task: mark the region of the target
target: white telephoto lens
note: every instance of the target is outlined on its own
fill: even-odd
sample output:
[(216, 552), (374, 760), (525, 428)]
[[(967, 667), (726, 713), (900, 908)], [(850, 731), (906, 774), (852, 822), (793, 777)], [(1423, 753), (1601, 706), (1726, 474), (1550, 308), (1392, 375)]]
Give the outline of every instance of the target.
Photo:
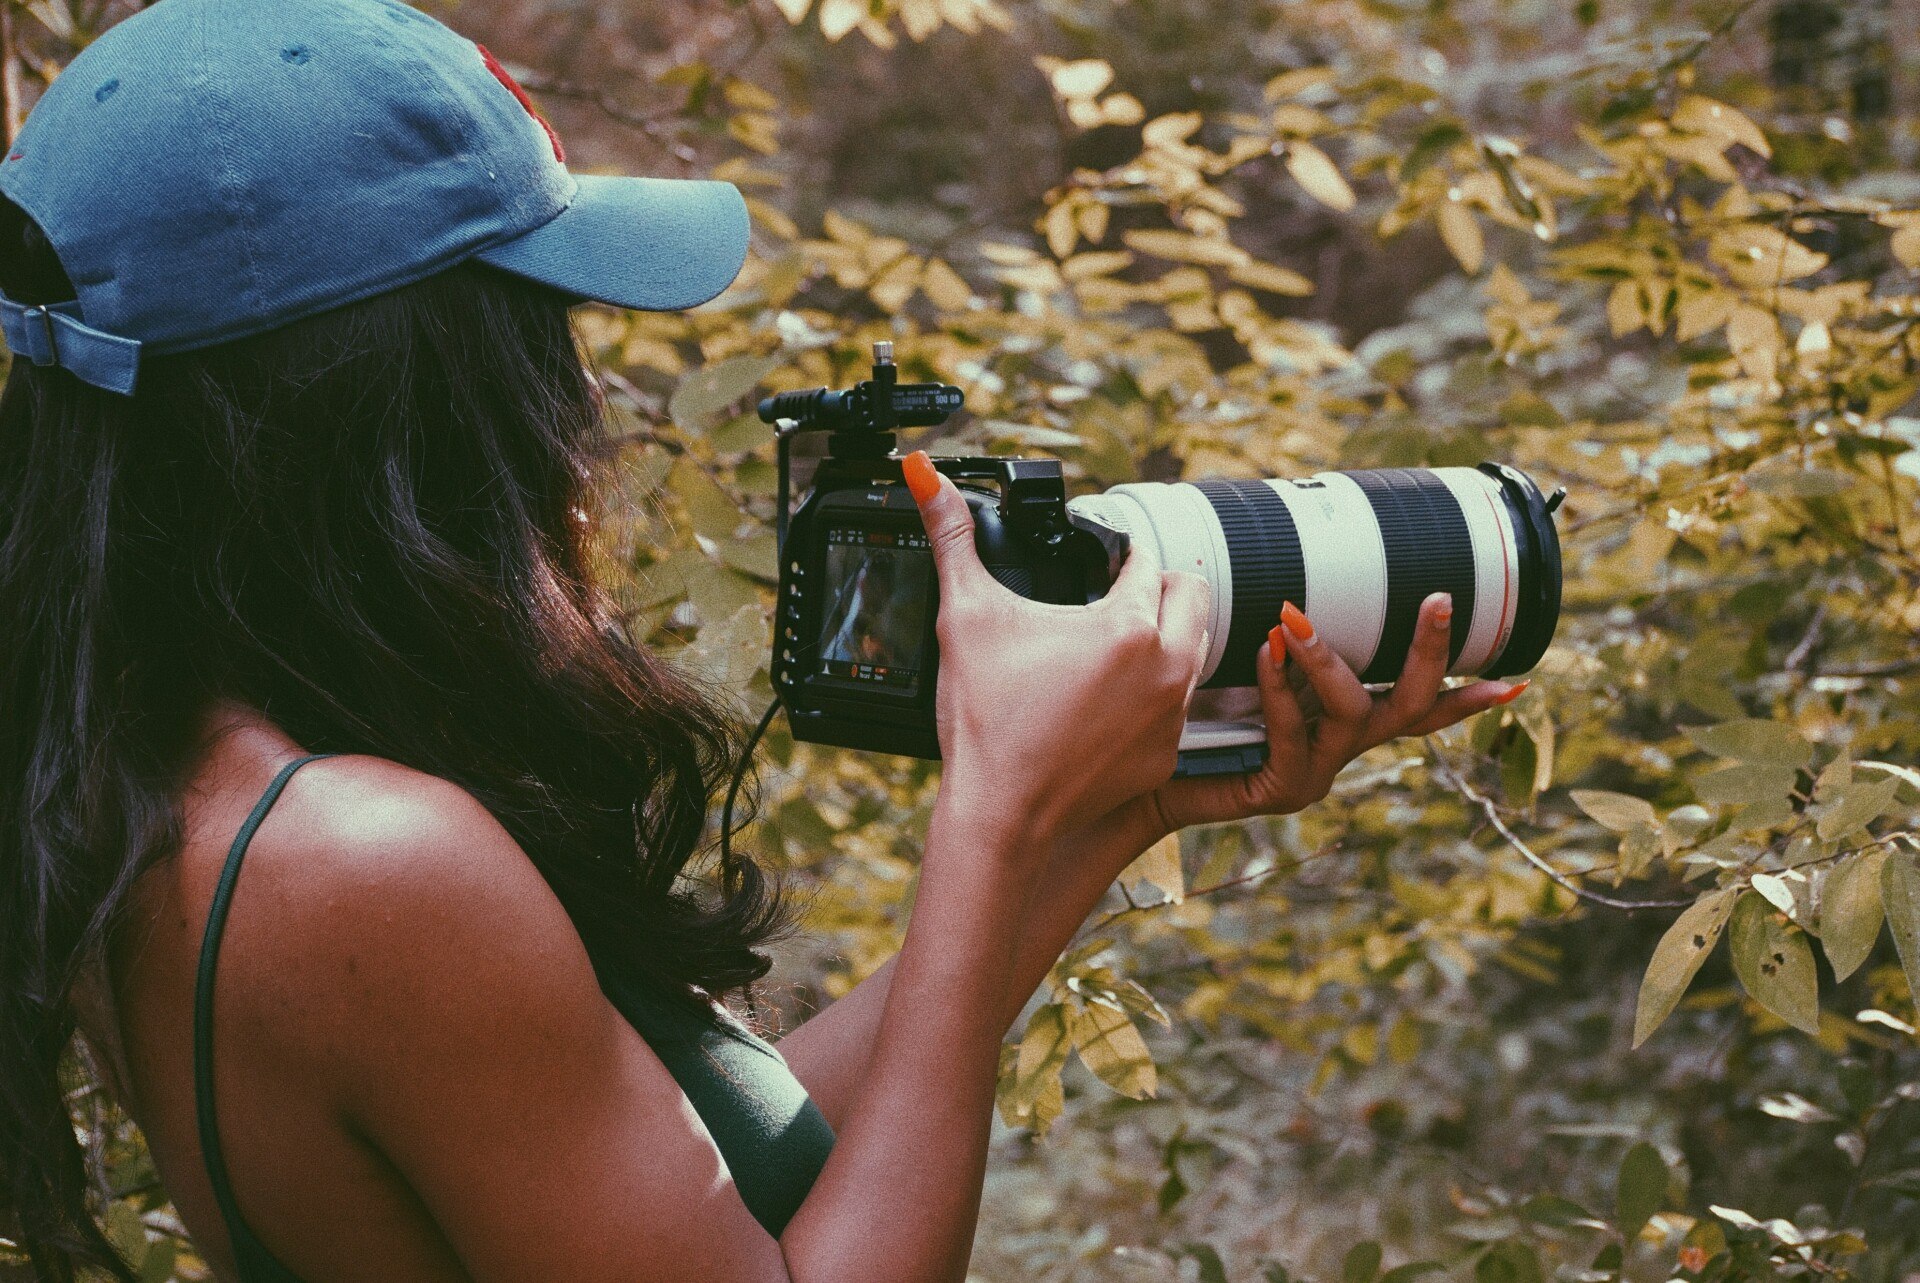
[(1304, 610), (1323, 640), (1369, 684), (1395, 681), (1410, 647), (1421, 602), (1433, 592), (1449, 592), (1454, 605), (1449, 672), (1506, 676), (1532, 668), (1551, 641), (1560, 607), (1560, 556), (1552, 515), (1560, 497), (1544, 498), (1529, 477), (1509, 467), (1485, 463), (1478, 468), (1380, 469), (1321, 473), (1299, 480), (1127, 484), (1069, 501), (1076, 523), (1150, 544), (1166, 568), (1199, 572), (1212, 586), (1212, 646), (1202, 683), (1210, 687), (1253, 685), (1255, 655), (1286, 601)]

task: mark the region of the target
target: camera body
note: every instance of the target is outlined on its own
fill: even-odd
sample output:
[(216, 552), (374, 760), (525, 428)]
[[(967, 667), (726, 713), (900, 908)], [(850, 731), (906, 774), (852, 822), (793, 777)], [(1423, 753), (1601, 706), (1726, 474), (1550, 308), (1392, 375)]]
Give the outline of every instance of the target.
[[(772, 679), (797, 740), (933, 758), (940, 756), (934, 721), (937, 593), (931, 547), (896, 458), (852, 458), (825, 457), (783, 543)], [(992, 576), (1023, 597), (1061, 604), (1084, 604), (1102, 596), (1110, 583), (1108, 550), (1097, 537), (1069, 521), (1062, 471), (1058, 461), (1011, 458), (936, 459), (935, 466), (955, 481), (972, 509), (978, 555)]]
[[(1565, 492), (1544, 495), (1527, 475), (1505, 465), (1322, 472), (1308, 478), (1127, 484), (1068, 500), (1059, 461), (973, 456), (934, 460), (970, 504), (979, 558), (993, 577), (1018, 595), (1051, 604), (1084, 605), (1104, 596), (1135, 543), (1148, 543), (1161, 565), (1200, 573), (1210, 583), (1209, 651), (1201, 687), (1251, 687), (1259, 648), (1286, 601), (1307, 611), (1323, 641), (1367, 683), (1392, 682), (1402, 670), (1423, 599), (1442, 590), (1454, 601), (1448, 672), (1496, 676), (1525, 672), (1541, 659), (1558, 621), (1562, 570), (1553, 514)], [(778, 438), (777, 534), (780, 570), (771, 678), (796, 740), (936, 759), (937, 585), (932, 549), (894, 451), (896, 428), (939, 425), (964, 405), (961, 390), (944, 384), (900, 384), (889, 343), (878, 343), (872, 378), (844, 391), (815, 390), (770, 396), (758, 408)], [(1257, 768), (1265, 759), (1266, 729), (1257, 722), (1190, 723), (1181, 744), (1180, 775), (1231, 773)], [(792, 438), (803, 432), (827, 432), (827, 447), (804, 502), (789, 516)]]

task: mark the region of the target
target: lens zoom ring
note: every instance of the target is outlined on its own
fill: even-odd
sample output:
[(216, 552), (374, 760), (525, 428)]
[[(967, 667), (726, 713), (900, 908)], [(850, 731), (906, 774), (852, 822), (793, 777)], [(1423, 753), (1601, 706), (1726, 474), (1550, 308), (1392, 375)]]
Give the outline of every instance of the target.
[(1382, 633), (1373, 660), (1360, 678), (1367, 683), (1397, 681), (1416, 630), (1420, 603), (1432, 592), (1445, 591), (1452, 594), (1453, 609), (1448, 666), (1457, 660), (1468, 637), (1475, 608), (1476, 570), (1470, 531), (1455, 494), (1430, 471), (1415, 469), (1376, 469), (1346, 473), (1365, 493), (1374, 511), (1385, 551), (1388, 589)]
[(1206, 685), (1213, 687), (1255, 686), (1255, 659), (1285, 600), (1305, 605), (1305, 568), (1298, 535), (1290, 510), (1271, 486), (1259, 481), (1214, 479), (1194, 483), (1215, 510), (1226, 540), (1232, 584), (1232, 612), (1226, 645), (1219, 668)]

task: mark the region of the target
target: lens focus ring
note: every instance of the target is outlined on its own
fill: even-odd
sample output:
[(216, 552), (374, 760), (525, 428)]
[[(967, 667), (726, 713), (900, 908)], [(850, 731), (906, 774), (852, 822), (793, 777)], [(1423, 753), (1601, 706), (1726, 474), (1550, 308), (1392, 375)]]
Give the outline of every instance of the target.
[(1222, 661), (1207, 685), (1211, 687), (1255, 686), (1255, 658), (1284, 601), (1305, 604), (1305, 570), (1297, 531), (1291, 512), (1269, 484), (1259, 481), (1215, 479), (1192, 483), (1209, 501), (1221, 525), (1229, 555), (1232, 589), (1232, 620)]
[(1449, 667), (1465, 644), (1474, 612), (1476, 581), (1470, 534), (1458, 500), (1447, 486), (1428, 470), (1396, 468), (1352, 471), (1346, 474), (1364, 491), (1375, 514), (1387, 560), (1388, 586), (1382, 630), (1374, 661), (1360, 676), (1366, 682), (1391, 682), (1398, 678), (1416, 630), (1420, 604), (1431, 591), (1446, 591), (1452, 595), (1453, 609), (1449, 651)]

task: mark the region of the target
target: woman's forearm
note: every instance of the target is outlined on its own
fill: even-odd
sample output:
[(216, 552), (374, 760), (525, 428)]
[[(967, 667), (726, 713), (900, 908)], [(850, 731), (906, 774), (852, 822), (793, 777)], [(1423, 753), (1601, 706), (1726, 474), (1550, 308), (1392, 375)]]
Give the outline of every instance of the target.
[[(1054, 841), (1045, 872), (1039, 877), (1021, 929), (1011, 977), (1003, 995), (1004, 1024), (1010, 1024), (1120, 873), (1143, 851), (1166, 833), (1150, 800), (1143, 796), (1116, 809), (1094, 824), (1066, 834)], [(890, 960), (853, 990), (781, 1040), (780, 1049), (828, 1120), (839, 1126), (866, 1073), (899, 958)]]
[(1013, 844), (1026, 840), (1009, 825), (996, 826), (944, 790), (928, 838), (925, 869), (907, 937), (877, 1008), (866, 1067), (836, 1123), (840, 1134), (830, 1159), (780, 1241), (796, 1283), (932, 1283), (964, 1276), (978, 1210), (999, 1051), (1009, 1018), (1005, 996), (1015, 973), (1033, 876), (1020, 870)]

